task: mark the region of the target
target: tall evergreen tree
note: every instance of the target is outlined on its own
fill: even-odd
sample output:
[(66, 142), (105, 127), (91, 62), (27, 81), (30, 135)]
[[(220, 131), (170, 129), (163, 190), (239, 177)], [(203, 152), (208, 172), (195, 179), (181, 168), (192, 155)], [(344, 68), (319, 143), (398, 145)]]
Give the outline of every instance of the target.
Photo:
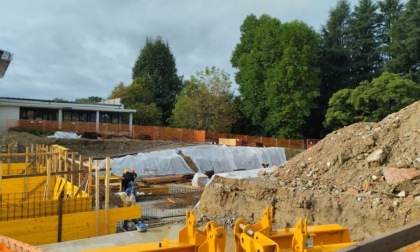
[(318, 105), (318, 109), (312, 111), (311, 117), (305, 126), (305, 136), (313, 138), (322, 138), (326, 133), (323, 124), (328, 107), (328, 103), (333, 94), (339, 90), (348, 87), (351, 72), (350, 71), (351, 63), (350, 50), (346, 47), (348, 38), (347, 31), (349, 23), (351, 17), (350, 4), (347, 0), (339, 0), (334, 8), (330, 10), (328, 19), (326, 25), (321, 28), (321, 55), (320, 59), (321, 73), (321, 81), (320, 96), (317, 100)]
[(389, 49), (391, 59), (386, 66), (387, 70), (394, 73), (398, 73), (406, 76), (415, 82), (420, 83), (420, 0), (409, 0), (406, 5), (406, 10), (402, 12), (401, 16), (395, 23), (390, 32), (391, 42)]
[(391, 43), (390, 31), (394, 24), (398, 19), (400, 15), (404, 5), (398, 0), (385, 0), (377, 2), (380, 10), (379, 18), (380, 16), (380, 24), (378, 34), (378, 38), (380, 42), (380, 52), (383, 62), (386, 62), (390, 60), (389, 47)]
[(348, 0), (339, 0), (335, 8), (330, 11), (329, 18), (325, 26), (322, 27), (321, 34), (321, 64), (322, 84), (323, 97), (324, 93), (329, 100), (332, 94), (339, 90), (348, 86), (348, 81), (350, 74), (350, 52), (346, 45), (348, 44), (347, 39), (347, 31), (350, 19), (350, 5)]
[(166, 120), (170, 117), (176, 98), (182, 87), (182, 78), (177, 75), (177, 70), (174, 57), (167, 42), (163, 42), (162, 37), (157, 37), (157, 39), (146, 38), (145, 46), (142, 48), (132, 70), (133, 83), (138, 78), (145, 78), (149, 80), (144, 83), (148, 84), (145, 88), (150, 90), (153, 96), (153, 100), (162, 111), (162, 123), (167, 124)]
[(348, 46), (351, 51), (352, 63), (351, 76), (351, 83), (350, 88), (356, 87), (360, 82), (365, 80), (370, 81), (377, 76), (381, 74), (380, 70), (382, 66), (381, 58), (379, 52), (379, 40), (377, 39), (379, 15), (377, 12), (377, 5), (370, 0), (360, 0), (358, 6), (356, 6), (351, 19), (348, 30), (349, 34)]

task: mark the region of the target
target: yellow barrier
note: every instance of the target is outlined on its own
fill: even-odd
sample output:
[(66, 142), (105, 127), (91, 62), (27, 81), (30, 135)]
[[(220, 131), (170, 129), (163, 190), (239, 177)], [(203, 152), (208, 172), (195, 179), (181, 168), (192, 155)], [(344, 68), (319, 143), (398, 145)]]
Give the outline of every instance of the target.
[[(7, 236), (20, 241), (33, 245), (49, 244), (58, 242), (57, 236), (58, 232), (58, 216), (52, 216), (48, 217), (44, 217), (4, 222), (0, 222), (0, 229), (3, 235)], [(97, 236), (96, 235), (96, 211), (91, 211), (87, 212), (83, 212), (70, 214), (64, 214), (62, 217), (62, 241), (67, 241)], [(109, 209), (108, 229), (110, 234), (116, 233), (116, 226), (118, 221), (137, 218), (141, 217), (141, 206), (132, 206), (134, 207), (129, 207)], [(105, 210), (100, 210), (99, 235), (105, 235)]]
[[(24, 174), (25, 170), (25, 163), (3, 163), (1, 164), (0, 165), (0, 169), (2, 169), (3, 176), (14, 175)], [(28, 169), (31, 163), (28, 163)]]
[[(60, 177), (56, 180), (55, 175), (50, 178), (51, 183), (50, 187), (55, 184), (53, 193), (49, 192), (54, 198), (47, 197), (46, 192), (52, 190), (46, 187), (46, 177), (36, 177), (7, 179), (3, 180), (4, 187), (1, 201), (0, 202), (0, 221), (4, 221), (31, 218), (43, 216), (48, 216), (57, 215), (59, 206), (59, 197), (64, 188), (64, 185), (67, 184), (65, 197), (62, 208), (63, 213), (69, 213), (90, 211), (92, 208), (92, 198), (85, 191), (81, 190), (77, 196), (77, 198), (67, 197), (67, 195), (71, 196), (72, 191), (74, 194), (78, 191), (78, 187), (73, 185), (69, 182)], [(25, 182), (28, 192), (25, 192)]]
[[(44, 192), (48, 190), (52, 191), (55, 183), (55, 176), (51, 176), (50, 181), (50, 188), (46, 188), (46, 176), (40, 176), (38, 177), (19, 178), (5, 179), (3, 177), (2, 184), (2, 190), (1, 194), (5, 195), (6, 194), (12, 194), (17, 195), (14, 197), (22, 198), (23, 193), (33, 194), (39, 192)], [(26, 191), (25, 189), (26, 186)]]
[[(17, 220), (40, 217), (45, 216), (53, 216), (58, 215), (59, 204), (59, 200), (47, 200), (41, 201), (35, 200), (20, 202), (11, 203), (3, 200), (0, 209), (1, 212), (0, 217), (0, 222), (6, 222), (12, 220)], [(66, 198), (64, 201), (63, 199), (62, 212), (65, 213), (86, 212), (92, 210), (92, 197), (86, 197), (82, 198)]]

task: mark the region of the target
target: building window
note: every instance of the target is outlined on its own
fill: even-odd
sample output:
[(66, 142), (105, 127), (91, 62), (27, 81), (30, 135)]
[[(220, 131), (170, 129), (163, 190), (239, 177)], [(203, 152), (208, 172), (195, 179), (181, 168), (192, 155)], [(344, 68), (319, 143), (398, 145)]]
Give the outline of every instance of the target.
[(63, 112), (63, 121), (71, 121), (72, 115), (72, 113), (70, 112)]
[(72, 112), (72, 116), (71, 121), (80, 121), (79, 114), (78, 112)]
[(20, 115), (19, 119), (28, 120), (48, 120), (57, 121), (58, 110), (56, 109), (51, 109), (33, 108), (29, 108), (21, 107), (20, 110)]

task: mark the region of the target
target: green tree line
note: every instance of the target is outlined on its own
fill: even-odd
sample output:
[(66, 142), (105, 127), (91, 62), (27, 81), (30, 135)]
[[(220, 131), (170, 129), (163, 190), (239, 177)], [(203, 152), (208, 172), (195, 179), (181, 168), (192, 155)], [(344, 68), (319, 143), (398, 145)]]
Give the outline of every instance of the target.
[[(231, 55), (231, 64), (236, 70), (234, 78), (237, 85), (237, 95), (233, 94), (231, 78), (225, 71), (214, 66), (206, 67), (187, 79), (177, 73), (176, 63), (168, 42), (159, 37), (155, 39), (147, 38), (132, 68), (132, 84), (118, 83), (107, 98), (122, 98), (125, 107), (138, 110), (133, 119), (134, 124), (178, 127), (219, 132), (245, 134), (294, 139), (311, 138), (321, 138), (331, 131), (355, 122), (366, 121), (377, 121), (420, 99), (420, 0), (412, 0), (402, 3), (398, 0), (361, 0), (352, 8), (348, 0), (338, 0), (335, 6), (329, 11), (327, 21), (318, 31), (301, 21), (282, 22), (277, 18), (264, 14), (258, 17), (253, 14), (248, 15), (240, 27), (241, 36)], [(78, 102), (97, 102), (100, 97), (79, 98)]]

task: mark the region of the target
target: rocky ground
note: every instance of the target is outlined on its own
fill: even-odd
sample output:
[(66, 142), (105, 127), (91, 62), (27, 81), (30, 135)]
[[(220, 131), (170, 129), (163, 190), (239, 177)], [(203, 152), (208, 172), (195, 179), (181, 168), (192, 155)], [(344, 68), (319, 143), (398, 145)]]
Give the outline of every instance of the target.
[(420, 220), (420, 102), (416, 102), (396, 113), (389, 115), (379, 123), (358, 123), (333, 132), (310, 149), (296, 156), (272, 173), (263, 174), (260, 178), (252, 180), (232, 180), (218, 177), (212, 184), (206, 187), (198, 207), (195, 212), (204, 221), (215, 220), (222, 226), (228, 229), (232, 228), (237, 218), (243, 218), (252, 224), (259, 220), (265, 207), (271, 205), (275, 207), (278, 227), (292, 227), (300, 217), (307, 217), (309, 224), (318, 224), (337, 223), (349, 228), (352, 239), (358, 241), (404, 225)]
[[(309, 224), (318, 224), (337, 223), (349, 228), (352, 239), (359, 241), (386, 231), (420, 220), (420, 102), (416, 102), (400, 111), (390, 115), (378, 123), (358, 123), (333, 132), (310, 149), (296, 155), (299, 151), (286, 150), (289, 162), (272, 173), (261, 172), (261, 178), (250, 180), (235, 180), (218, 177), (205, 189), (199, 205), (195, 212), (202, 222), (213, 220), (230, 231), (237, 218), (244, 218), (251, 223), (258, 222), (265, 207), (271, 205), (275, 207), (278, 227), (292, 227), (300, 217), (307, 217)], [(107, 155), (117, 155), (132, 152), (143, 152), (188, 146), (192, 143), (185, 143), (129, 139), (125, 138), (91, 140), (87, 139), (57, 139), (35, 136), (27, 133), (6, 132), (0, 134), (0, 153), (6, 153), (9, 147), (12, 152), (24, 152), (26, 147), (32, 144), (59, 144), (85, 156), (103, 157)]]

